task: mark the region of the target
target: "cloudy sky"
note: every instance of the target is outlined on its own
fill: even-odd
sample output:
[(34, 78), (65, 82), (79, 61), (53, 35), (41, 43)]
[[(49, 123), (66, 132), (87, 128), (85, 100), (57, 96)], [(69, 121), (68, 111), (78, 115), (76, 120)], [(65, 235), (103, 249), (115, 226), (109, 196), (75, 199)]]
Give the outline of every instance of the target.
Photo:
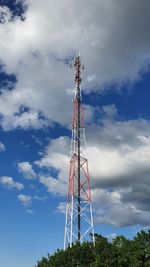
[(0, 265), (4, 267), (31, 267), (43, 256), (63, 246), (64, 224), (64, 207), (67, 185), (70, 147), (73, 87), (73, 71), (69, 67), (69, 62), (76, 54), (80, 50), (85, 69), (83, 75), (82, 88), (86, 125), (87, 154), (89, 161), (95, 228), (95, 232), (102, 234), (109, 237), (115, 234), (123, 234), (131, 239), (139, 229), (149, 227), (150, 223), (150, 106), (150, 93), (149, 89), (150, 79), (150, 18), (149, 14), (150, 6), (150, 0), (12, 0), (0, 0), (0, 204)]

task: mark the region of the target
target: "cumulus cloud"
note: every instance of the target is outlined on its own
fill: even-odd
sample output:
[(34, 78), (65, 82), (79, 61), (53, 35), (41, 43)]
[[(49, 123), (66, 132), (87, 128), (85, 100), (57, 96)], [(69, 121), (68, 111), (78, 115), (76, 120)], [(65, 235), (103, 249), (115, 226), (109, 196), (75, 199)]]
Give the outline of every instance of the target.
[(61, 195), (65, 195), (67, 191), (67, 181), (69, 162), (69, 152), (68, 148), (70, 144), (70, 141), (68, 137), (59, 137), (59, 138), (52, 140), (46, 148), (40, 160), (39, 160), (34, 163), (42, 169), (48, 168), (51, 173), (53, 173), (54, 174), (50, 176), (40, 175), (40, 183), (41, 183), (47, 187), (48, 192), (54, 193)]
[(97, 186), (98, 184), (103, 187), (108, 185), (115, 186), (120, 183), (124, 186), (127, 186), (132, 183), (132, 184), (141, 179), (143, 175), (143, 179), (147, 179), (147, 172), (149, 172), (149, 162), (150, 158), (149, 151), (149, 145), (141, 140), (139, 139), (139, 135), (143, 135), (143, 138), (149, 140), (150, 125), (149, 121), (143, 120), (131, 120), (127, 122), (115, 122), (111, 124), (106, 124), (98, 129), (95, 125), (95, 131), (97, 134), (97, 138), (96, 135), (94, 141), (92, 145), (92, 140), (89, 141), (89, 145), (87, 149), (87, 152), (90, 164), (90, 168), (93, 178), (93, 186)]
[(4, 152), (6, 149), (5, 145), (4, 144), (0, 142), (0, 152)]
[(65, 214), (66, 210), (66, 202), (60, 202), (57, 207), (56, 210), (56, 212), (60, 213)]
[(11, 189), (15, 189), (20, 190), (24, 188), (24, 185), (21, 183), (17, 182), (11, 177), (6, 176), (2, 176), (1, 178), (0, 176), (0, 184), (7, 188), (11, 190)]
[(91, 177), (91, 185), (94, 204), (94, 209), (96, 212), (95, 222), (112, 224), (117, 226), (138, 225), (149, 225), (149, 221), (148, 219), (150, 214), (149, 209), (150, 197), (149, 199), (150, 185), (149, 179), (150, 175), (150, 168), (149, 164), (150, 160), (150, 134), (150, 121), (142, 119), (138, 119), (125, 121), (121, 121), (117, 118), (117, 112), (115, 112), (115, 119), (112, 117), (104, 115), (100, 123), (92, 126), (88, 128), (88, 140), (87, 153), (89, 161), (89, 166)]
[(17, 128), (21, 128), (25, 130), (30, 128), (39, 129), (44, 127), (48, 127), (50, 124), (50, 123), (46, 118), (42, 118), (38, 112), (36, 111), (29, 110), (28, 112), (24, 112), (20, 114), (19, 113), (14, 115), (7, 115), (1, 119), (1, 124), (3, 128), (3, 130), (7, 131), (12, 130)]
[(6, 6), (0, 6), (0, 23), (8, 23), (10, 21), (11, 17), (11, 10)]
[[(20, 201), (22, 205), (27, 207), (32, 205), (32, 201), (36, 200), (39, 201), (44, 201), (48, 198), (44, 196), (45, 197), (43, 197), (36, 195), (31, 195), (33, 196), (24, 194), (19, 194), (18, 196), (18, 200)], [(36, 212), (31, 209), (27, 209), (27, 213), (32, 214), (33, 214), (35, 213)]]
[(63, 196), (65, 196), (67, 192), (67, 184), (65, 180), (65, 182), (60, 179), (56, 178), (54, 178), (51, 176), (40, 176), (39, 180), (41, 184), (42, 184), (46, 187), (48, 192), (50, 193), (57, 194)]
[(97, 188), (96, 188), (91, 190), (92, 198), (93, 203), (101, 203), (101, 205), (106, 207), (110, 206), (110, 204), (115, 204), (113, 203), (117, 204), (119, 203), (120, 205), (120, 194), (122, 194), (118, 191), (108, 191), (110, 190), (106, 191), (105, 189)]
[(42, 157), (41, 160), (35, 162), (38, 166), (43, 167), (52, 167), (52, 166), (57, 169), (59, 169), (63, 167), (67, 163), (69, 154), (68, 147), (69, 145), (70, 147), (70, 141), (69, 137), (63, 136), (62, 135), (61, 137), (51, 140), (48, 146), (46, 147)]
[[(9, 130), (19, 126), (24, 128), (31, 127), (39, 128), (44, 126), (44, 120), (40, 121), (38, 114), (39, 110), (47, 118), (51, 121), (55, 121), (67, 125), (70, 119), (68, 110), (71, 110), (71, 104), (69, 91), (72, 86), (71, 71), (65, 63), (67, 59), (73, 55), (80, 49), (83, 61), (86, 65), (83, 82), (83, 90), (98, 90), (113, 82), (120, 83), (128, 81), (134, 82), (139, 77), (141, 72), (147, 70), (150, 59), (150, 48), (149, 28), (150, 20), (148, 11), (150, 7), (149, 0), (131, 1), (112, 1), (98, 0), (82, 1), (76, 0), (48, 1), (43, 4), (42, 0), (33, 1), (27, 0), (28, 8), (26, 12), (26, 19), (23, 21), (18, 18), (13, 21), (5, 18), (5, 23), (0, 25), (0, 34), (1, 38), (0, 51), (0, 60), (4, 65), (5, 71), (15, 73), (18, 81), (13, 91), (2, 90), (0, 97), (0, 113), (3, 117), (1, 123), (4, 130)], [(20, 107), (23, 105), (31, 111), (24, 114), (20, 114)], [(8, 8), (3, 7), (6, 17), (10, 17), (10, 12)]]
[[(5, 23), (0, 24), (0, 34), (1, 38), (0, 49), (0, 61), (4, 66), (5, 71), (9, 73), (15, 73), (17, 77), (17, 82), (14, 90), (1, 90), (0, 99), (0, 112), (1, 124), (4, 130), (9, 130), (19, 127), (26, 129), (32, 127), (37, 129), (46, 125), (53, 120), (65, 126), (70, 122), (71, 98), (70, 94), (72, 86), (71, 71), (65, 62), (79, 49), (86, 67), (84, 72), (83, 89), (86, 93), (92, 90), (101, 90), (113, 83), (121, 84), (125, 82), (133, 82), (140, 78), (141, 73), (148, 70), (150, 58), (150, 37), (149, 32), (150, 18), (149, 14), (150, 4), (148, 0), (131, 1), (99, 0), (81, 1), (77, 0), (47, 1), (43, 4), (42, 0), (27, 0), (28, 8), (25, 22), (18, 19), (12, 22), (9, 21), (10, 11), (5, 9)], [(117, 120), (117, 112), (114, 106), (103, 108), (103, 120), (96, 125), (92, 124), (88, 131), (88, 144), (87, 151), (91, 176), (91, 184), (93, 193), (94, 203), (103, 203), (97, 215), (97, 221), (117, 225), (147, 224), (149, 215), (147, 209), (149, 201), (149, 185), (150, 169), (149, 165), (150, 155), (150, 144), (149, 140), (150, 124), (149, 120), (140, 119), (121, 121)], [(42, 169), (48, 168), (51, 172), (50, 176), (40, 175), (39, 181), (44, 184), (49, 192), (64, 195), (67, 182), (69, 158), (66, 153), (70, 148), (68, 138), (61, 137), (51, 142), (40, 160), (35, 163)], [(31, 178), (35, 178), (34, 172), (31, 165), (27, 164), (21, 171)], [(90, 117), (93, 111), (89, 106)], [(23, 111), (22, 106), (26, 107)], [(105, 204), (103, 200), (105, 195)]]
[(33, 169), (31, 164), (28, 162), (19, 162), (18, 164), (18, 168), (19, 172), (21, 172), (24, 176), (26, 179), (34, 179), (36, 178), (36, 174)]
[(150, 213), (148, 209), (150, 201), (149, 195), (150, 187), (149, 179), (150, 175), (150, 169), (149, 165), (150, 157), (149, 137), (150, 127), (150, 121), (140, 120), (131, 120), (127, 122), (114, 122), (110, 124), (105, 123), (98, 131), (98, 127), (96, 126), (98, 138), (95, 138), (93, 144), (91, 143), (88, 148), (88, 155), (90, 167), (92, 189), (93, 193), (93, 199), (95, 202), (95, 207), (102, 207), (99, 209), (96, 208), (96, 216), (95, 220), (100, 223), (109, 223), (118, 226), (133, 225), (137, 224), (142, 225), (149, 225), (149, 220), (148, 220)]
[[(91, 188), (93, 201), (93, 205), (95, 213), (95, 222), (108, 223), (118, 226), (141, 224), (142, 225), (147, 225), (149, 213), (148, 209), (150, 201), (150, 184), (149, 180), (150, 174), (150, 152), (150, 123), (148, 120), (140, 119), (124, 121), (120, 121), (117, 114), (117, 109), (113, 106), (103, 107), (103, 116), (99, 124), (93, 124), (88, 127), (87, 146), (87, 156), (89, 163), (89, 168), (91, 180)], [(69, 163), (70, 157), (66, 155), (70, 149), (70, 140), (66, 137), (60, 137), (60, 138), (53, 140), (45, 150), (40, 160), (35, 163), (41, 168), (48, 168), (55, 176), (41, 176), (40, 181), (46, 186), (48, 191), (54, 194), (66, 195)], [(126, 216), (120, 217), (121, 206), (125, 211)], [(140, 217), (143, 211), (144, 215), (142, 219)], [(53, 168), (58, 171), (55, 173)]]
[(125, 204), (125, 206), (122, 202), (120, 205), (116, 205), (112, 206), (111, 207), (109, 210), (104, 212), (99, 215), (99, 211), (98, 210), (97, 215), (95, 221), (97, 223), (110, 224), (116, 226), (130, 226), (137, 225), (148, 226), (149, 224), (149, 218), (150, 212), (148, 211), (143, 211), (138, 209), (134, 206), (133, 205)]
[[(106, 1), (102, 0), (80, 1), (70, 0), (72, 1), (55, 1), (47, 2), (43, 5), (41, 0), (33, 1), (27, 0), (28, 8), (25, 21), (16, 20), (14, 24), (6, 23), (1, 30), (3, 34), (6, 26), (9, 30), (5, 36), (7, 40), (14, 33), (21, 33), (14, 36), (11, 48), (16, 44), (19, 49), (14, 51), (13, 60), (17, 63), (18, 60), (29, 52), (39, 51), (46, 52), (49, 50), (51, 54), (63, 58), (68, 55), (70, 51), (81, 50), (81, 52), (90, 64), (86, 66), (90, 75), (102, 73), (99, 80), (106, 81), (118, 78), (134, 76), (143, 65), (148, 54), (143, 55), (143, 51), (149, 52), (149, 39), (148, 35), (149, 15), (147, 11), (150, 5), (148, 0), (140, 1), (132, 1), (132, 3), (128, 0), (126, 2)], [(6, 53), (3, 57), (7, 63), (12, 59), (6, 59)], [(5, 52), (6, 46), (3, 45), (3, 51)], [(8, 52), (12, 55), (12, 49)], [(82, 11), (84, 6), (84, 16)], [(22, 46), (18, 45), (22, 42)], [(78, 7), (80, 5), (80, 11)], [(132, 11), (135, 10), (134, 14)], [(107, 15), (107, 20), (105, 19)], [(92, 72), (88, 70), (93, 70)]]
[(20, 201), (22, 205), (26, 206), (30, 206), (32, 203), (32, 197), (28, 195), (20, 194), (18, 196), (18, 200)]

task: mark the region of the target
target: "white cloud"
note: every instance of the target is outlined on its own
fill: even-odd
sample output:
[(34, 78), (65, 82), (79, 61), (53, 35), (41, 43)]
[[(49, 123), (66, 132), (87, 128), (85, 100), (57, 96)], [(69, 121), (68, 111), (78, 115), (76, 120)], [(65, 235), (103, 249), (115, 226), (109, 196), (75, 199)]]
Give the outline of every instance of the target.
[(61, 137), (51, 141), (47, 148), (46, 147), (45, 151), (40, 160), (39, 160), (34, 163), (39, 166), (41, 169), (46, 168), (50, 169), (54, 169), (54, 176), (55, 177), (51, 176), (40, 175), (40, 182), (46, 186), (49, 193), (50, 192), (56, 194), (64, 195), (66, 194), (67, 186), (68, 170), (69, 164), (69, 156), (66, 155), (69, 154), (68, 148), (70, 145), (70, 141), (68, 137)]
[[(60, 1), (51, 0), (44, 3), (40, 0), (35, 1), (27, 0), (28, 8), (25, 22), (18, 19), (11, 22), (6, 19), (4, 24), (0, 24), (0, 34), (1, 38), (0, 49), (0, 59), (3, 64), (6, 71), (16, 73), (18, 81), (16, 85), (15, 90), (11, 91), (4, 90), (0, 96), (0, 112), (3, 116), (1, 123), (4, 130), (10, 130), (20, 126), (25, 129), (29, 127), (39, 128), (48, 123), (47, 118), (51, 121), (55, 121), (65, 125), (69, 125), (70, 117), (68, 110), (71, 110), (71, 97), (67, 90), (73, 87), (71, 70), (64, 64), (63, 59), (75, 54), (75, 51), (80, 50), (85, 67), (83, 83), (83, 90), (100, 90), (108, 84), (114, 81), (120, 83), (127, 81), (134, 81), (139, 77), (141, 72), (146, 70), (150, 60), (150, 49), (149, 28), (150, 20), (148, 11), (150, 7), (150, 2), (141, 0), (140, 1), (132, 0), (134, 1), (117, 2), (113, 0), (96, 0), (84, 1), (74, 0), (68, 1), (64, 0)], [(29, 107), (29, 111), (20, 113), (20, 108), (23, 106)], [(39, 110), (46, 118), (46, 120), (39, 118)], [(8, 8), (5, 12), (7, 17), (10, 17)], [(131, 10), (136, 10), (136, 12), (131, 12)]]
[(40, 117), (39, 113), (36, 111), (31, 111), (31, 110), (27, 112), (24, 112), (21, 114), (5, 116), (6, 117), (1, 120), (1, 124), (4, 130), (7, 131), (12, 130), (16, 128), (21, 128), (26, 130), (26, 129), (30, 128), (39, 129), (44, 127), (48, 127), (50, 124), (50, 123), (47, 119), (41, 118)]
[(8, 23), (10, 21), (11, 17), (11, 13), (10, 9), (6, 6), (0, 6), (0, 19), (1, 23)]
[[(13, 23), (7, 23), (1, 27), (1, 32), (5, 38), (2, 43), (3, 52), (3, 57), (10, 67), (13, 60), (16, 64), (30, 52), (38, 51), (43, 52), (43, 57), (49, 50), (51, 54), (59, 57), (63, 57), (73, 50), (80, 50), (86, 60), (91, 63), (87, 67), (89, 74), (94, 73), (101, 74), (100, 80), (106, 80), (121, 77), (126, 77), (130, 74), (134, 77), (139, 68), (144, 65), (145, 57), (150, 53), (143, 55), (143, 51), (149, 52), (149, 40), (147, 36), (148, 31), (149, 15), (147, 11), (149, 8), (149, 2), (136, 1), (132, 1), (132, 3), (128, 0), (124, 3), (119, 3), (115, 1), (93, 0), (95, 1), (77, 1), (73, 0), (69, 1), (62, 0), (61, 3), (57, 1), (46, 2), (43, 6), (41, 0), (34, 1), (28, 0), (27, 2), (29, 6), (26, 16), (26, 21), (24, 22), (17, 20)], [(12, 42), (9, 46), (10, 50), (6, 51), (8, 44), (4, 42), (12, 38)], [(6, 58), (6, 52), (10, 54), (13, 58)], [(132, 8), (136, 8), (136, 13), (131, 12)], [(83, 7), (85, 16), (82, 13)], [(128, 21), (125, 20), (128, 14)], [(136, 30), (138, 26), (138, 35)], [(12, 50), (16, 47), (15, 51)], [(80, 5), (80, 11), (78, 7)], [(144, 27), (139, 27), (141, 25)]]
[(150, 144), (149, 140), (150, 126), (150, 122), (143, 119), (124, 121), (114, 120), (114, 118), (108, 118), (105, 115), (100, 125), (93, 125), (91, 130), (88, 131), (88, 142), (87, 153), (89, 161), (89, 166), (91, 177), (91, 184), (95, 214), (95, 222), (99, 223), (110, 224), (117, 226), (138, 225), (143, 225), (141, 226), (149, 225), (149, 219), (150, 213), (148, 209), (150, 198), (149, 199), (150, 187), (149, 179), (150, 175), (150, 169), (149, 165), (150, 159)]
[[(87, 156), (89, 163), (89, 168), (91, 180), (91, 188), (93, 200), (93, 205), (96, 216), (94, 221), (104, 223), (108, 223), (119, 226), (126, 225), (133, 225), (138, 224), (147, 226), (149, 213), (148, 208), (150, 200), (150, 185), (149, 181), (150, 173), (150, 141), (149, 143), (150, 123), (148, 120), (141, 119), (125, 121), (114, 120), (118, 117), (117, 111), (114, 106), (102, 108), (104, 112), (100, 124), (88, 126), (87, 147)], [(35, 163), (42, 169), (47, 167), (51, 174), (53, 173), (53, 168), (57, 171), (54, 176), (47, 176), (41, 175), (40, 180), (47, 188), (48, 191), (54, 194), (65, 195), (67, 188), (68, 174), (70, 157), (66, 155), (70, 152), (70, 140), (66, 137), (60, 137), (60, 138), (53, 140), (45, 150), (40, 160)], [(125, 211), (126, 216), (121, 216), (121, 206)], [(140, 215), (143, 211), (144, 217), (140, 220)], [(118, 209), (118, 214), (116, 217), (117, 211)]]
[(28, 195), (20, 194), (18, 196), (18, 200), (20, 201), (22, 205), (26, 206), (30, 206), (32, 203), (32, 197)]
[(101, 203), (101, 204), (104, 208), (106, 205), (106, 207), (110, 205), (115, 203), (116, 204), (120, 204), (120, 192), (118, 191), (114, 191), (110, 192), (104, 189), (96, 188), (91, 190), (92, 198), (93, 203)]
[(60, 213), (65, 214), (66, 210), (66, 202), (60, 202), (57, 207), (56, 210), (56, 212)]
[(18, 164), (18, 168), (19, 172), (21, 172), (24, 176), (26, 179), (34, 179), (36, 178), (36, 174), (33, 169), (31, 164), (28, 162), (19, 162)]
[(65, 196), (67, 192), (67, 182), (63, 181), (59, 178), (54, 178), (50, 176), (40, 176), (39, 180), (41, 184), (42, 184), (46, 187), (48, 192), (50, 193), (57, 194), (63, 196)]
[(99, 217), (99, 212), (97, 212), (97, 216), (95, 222), (98, 223), (110, 224), (116, 226), (127, 226), (140, 225), (144, 226), (149, 225), (149, 220), (150, 212), (148, 211), (143, 211), (138, 209), (134, 206), (129, 204), (125, 204), (125, 205), (122, 203), (119, 205), (110, 206), (112, 207), (102, 215), (101, 213)]
[(4, 144), (0, 142), (0, 152), (4, 152), (6, 149), (5, 145)]
[(20, 190), (24, 188), (23, 184), (15, 181), (14, 180), (12, 177), (5, 176), (1, 176), (3, 177), (0, 177), (0, 184), (1, 184), (5, 187), (9, 189), (15, 189)]
[[(29, 127), (39, 128), (48, 124), (47, 120), (55, 121), (64, 125), (68, 125), (70, 121), (71, 102), (70, 89), (72, 87), (71, 70), (64, 64), (63, 59), (72, 55), (75, 51), (80, 50), (85, 67), (83, 83), (83, 90), (102, 90), (108, 84), (114, 82), (122, 83), (128, 81), (133, 82), (138, 79), (143, 71), (147, 71), (150, 59), (150, 43), (149, 32), (150, 18), (149, 14), (150, 2), (146, 0), (132, 1), (98, 0), (82, 1), (76, 0), (46, 1), (44, 5), (42, 0), (26, 1), (29, 5), (25, 21), (15, 20), (10, 24), (6, 18), (6, 23), (0, 26), (1, 41), (0, 46), (0, 60), (5, 66), (6, 72), (14, 72), (17, 76), (18, 81), (13, 91), (2, 90), (0, 97), (0, 113), (2, 117), (1, 124), (4, 130), (9, 130), (20, 126), (25, 129)], [(125, 121), (115, 121), (116, 115), (115, 107), (105, 107), (103, 111), (105, 115), (101, 125), (93, 125), (89, 128), (87, 153), (89, 161), (92, 187), (95, 201), (99, 202), (106, 193), (105, 199), (109, 204), (113, 199), (111, 212), (102, 207), (103, 223), (111, 223), (118, 225), (141, 223), (147, 223), (149, 214), (145, 211), (149, 202), (149, 184), (150, 170), (149, 166), (150, 156), (149, 138), (150, 128), (150, 122), (142, 119)], [(53, 140), (37, 164), (42, 168), (55, 169), (58, 175), (54, 176), (40, 176), (40, 180), (47, 188), (49, 192), (65, 194), (65, 185), (68, 179), (69, 151), (70, 147), (66, 138)], [(125, 209), (126, 219), (121, 212), (121, 205)], [(20, 112), (22, 106), (28, 107), (28, 111)], [(39, 110), (47, 119), (40, 118)], [(34, 173), (29, 166), (31, 173), (33, 179)], [(7, 10), (7, 17), (11, 16)], [(107, 190), (111, 188), (112, 194)], [(101, 196), (99, 201), (97, 194)], [(121, 204), (115, 203), (120, 200)], [(142, 210), (143, 216), (139, 215)], [(89, 118), (93, 111), (91, 109)]]
[(66, 155), (70, 153), (69, 152), (68, 149), (70, 145), (70, 141), (68, 137), (61, 137), (51, 141), (47, 147), (46, 147), (44, 152), (42, 155), (41, 159), (35, 162), (35, 164), (39, 166), (41, 169), (45, 168), (49, 168), (49, 172), (52, 168), (54, 172), (54, 176), (50, 176), (40, 175), (39, 179), (42, 184), (46, 186), (48, 192), (61, 195), (66, 195), (67, 189), (68, 170), (69, 166), (69, 156)]
[(150, 130), (150, 122), (143, 120), (133, 120), (126, 122), (119, 122), (107, 123), (102, 127), (93, 127), (94, 133), (89, 137), (94, 139), (89, 140), (89, 145), (87, 149), (87, 152), (90, 165), (90, 169), (93, 178), (93, 182), (97, 181), (102, 184), (107, 184), (107, 183), (116, 185), (121, 180), (128, 185), (131, 181), (132, 176), (132, 184), (137, 179), (139, 175), (144, 175), (144, 171), (149, 170), (149, 162), (150, 158), (149, 147), (148, 142), (144, 142), (139, 139), (139, 135), (143, 135), (144, 140), (150, 140), (148, 135)]
[(31, 210), (32, 209), (27, 209), (27, 213), (30, 214), (35, 214), (35, 211)]

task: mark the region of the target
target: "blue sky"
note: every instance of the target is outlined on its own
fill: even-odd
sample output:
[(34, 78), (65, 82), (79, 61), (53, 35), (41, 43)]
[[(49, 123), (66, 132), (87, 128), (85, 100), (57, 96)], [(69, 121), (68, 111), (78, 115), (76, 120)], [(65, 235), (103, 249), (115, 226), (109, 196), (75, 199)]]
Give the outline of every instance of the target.
[(149, 106), (150, 92), (149, 88), (150, 80), (150, 48), (149, 27), (150, 23), (149, 12), (150, 4), (148, 0), (133, 1), (97, 0), (64, 0), (58, 1), (28, 0), (11, 1), (2, 0), (0, 4), (0, 151), (0, 219), (1, 223), (0, 232), (0, 265), (4, 267), (27, 267), (35, 266), (37, 260), (63, 246), (64, 228), (65, 217), (64, 213), (67, 185), (70, 147), (73, 87), (73, 72), (67, 64), (68, 60), (76, 55), (77, 50), (81, 52), (81, 59), (85, 66), (82, 83), (82, 92), (85, 112), (87, 148), (91, 178), (91, 185), (95, 231), (110, 238), (117, 234), (122, 234), (131, 239), (141, 229), (149, 227), (150, 179), (150, 111)]

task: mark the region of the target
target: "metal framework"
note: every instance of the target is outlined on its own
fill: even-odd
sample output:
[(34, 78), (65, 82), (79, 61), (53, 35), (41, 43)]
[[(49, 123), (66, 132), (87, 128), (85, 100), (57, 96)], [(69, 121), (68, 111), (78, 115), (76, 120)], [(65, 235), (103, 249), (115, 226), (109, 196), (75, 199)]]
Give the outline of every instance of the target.
[(81, 243), (86, 239), (89, 234), (92, 234), (92, 241), (95, 245), (94, 231), (92, 211), (92, 207), (90, 185), (90, 179), (88, 167), (88, 161), (85, 154), (86, 150), (85, 136), (84, 119), (80, 86), (81, 84), (81, 68), (83, 68), (79, 54), (75, 59), (73, 64), (75, 71), (75, 89), (73, 101), (72, 131), (71, 152), (70, 166), (69, 171), (68, 190), (66, 208), (66, 219), (65, 226), (64, 245), (64, 249), (71, 247), (73, 243), (77, 241)]

